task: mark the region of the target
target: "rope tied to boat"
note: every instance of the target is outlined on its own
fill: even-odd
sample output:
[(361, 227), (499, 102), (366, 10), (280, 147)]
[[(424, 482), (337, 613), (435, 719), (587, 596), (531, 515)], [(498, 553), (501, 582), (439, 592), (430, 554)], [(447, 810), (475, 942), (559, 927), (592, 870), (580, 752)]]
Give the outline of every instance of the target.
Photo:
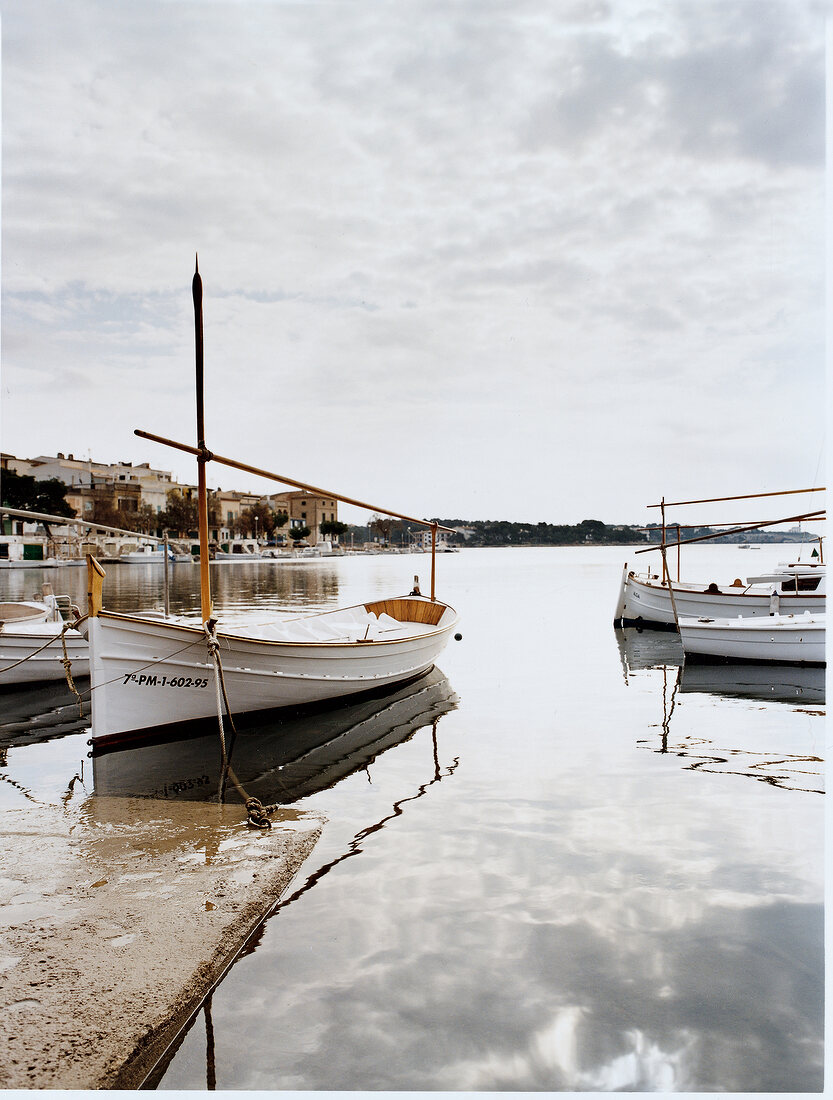
[(227, 776), (230, 779), (244, 804), (247, 814), (247, 824), (252, 827), (269, 830), (272, 825), (262, 804), (259, 799), (249, 796), (238, 780), (231, 766), (226, 744), (223, 716), (224, 709), (231, 728), (232, 738), (236, 738), (237, 733), (231, 713), (226, 689), (220, 651), (220, 643), (216, 635), (216, 620), (210, 619), (203, 624), (208, 652), (214, 665), (215, 673), (215, 688), (222, 763), (222, 774), (220, 788), (220, 797), (222, 801)]
[[(75, 622), (65, 622), (59, 634), (50, 637), (44, 644), (33, 650), (20, 659), (0, 668), (0, 675), (10, 671), (32, 659), (49, 647), (60, 637), (64, 655), (61, 661), (67, 677), (70, 688), (79, 699), (79, 703), (83, 706), (81, 697), (71, 679), (70, 662), (66, 647), (65, 633), (76, 626)], [(83, 715), (83, 708), (81, 714)]]
[(76, 624), (65, 623), (61, 631), (61, 641), (63, 654), (61, 661), (69, 689), (75, 695), (78, 700), (79, 706), (79, 717), (83, 717), (83, 699), (76, 687), (73, 680), (71, 666), (71, 661), (68, 654), (66, 643), (66, 632)]
[(666, 546), (663, 541), (660, 547), (663, 564), (663, 569), (664, 575), (667, 580), (668, 589), (675, 625), (679, 633), (679, 620), (670, 572), (667, 567)]

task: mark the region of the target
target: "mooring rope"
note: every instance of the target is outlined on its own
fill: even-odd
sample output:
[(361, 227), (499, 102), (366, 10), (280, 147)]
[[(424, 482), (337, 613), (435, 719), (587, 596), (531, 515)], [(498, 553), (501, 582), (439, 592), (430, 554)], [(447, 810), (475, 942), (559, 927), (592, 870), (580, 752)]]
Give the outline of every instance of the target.
[[(0, 675), (15, 668), (29, 660), (38, 654), (42, 652), (56, 641), (58, 636), (56, 635), (47, 640), (44, 644), (28, 654), (24, 657), (16, 661), (9, 665), (0, 668)], [(62, 637), (71, 624), (65, 624), (61, 632)]]
[(71, 668), (71, 661), (67, 652), (66, 639), (66, 631), (70, 624), (66, 624), (61, 632), (61, 639), (63, 654), (61, 662), (63, 666), (69, 690), (74, 693), (78, 700), (79, 706), (79, 717), (83, 717), (83, 699), (76, 687), (73, 680)]
[(267, 814), (277, 807), (264, 807), (258, 798), (249, 796), (238, 780), (233, 770), (227, 753), (223, 720), (224, 705), (234, 739), (237, 733), (230, 710), (220, 655), (220, 644), (216, 635), (216, 624), (212, 619), (204, 623), (207, 647), (215, 669), (215, 685), (218, 723), (223, 770), (221, 785), (221, 794), (224, 788), (226, 775), (230, 778), (241, 799), (244, 803), (247, 814), (247, 824), (262, 829), (271, 829), (272, 825)]

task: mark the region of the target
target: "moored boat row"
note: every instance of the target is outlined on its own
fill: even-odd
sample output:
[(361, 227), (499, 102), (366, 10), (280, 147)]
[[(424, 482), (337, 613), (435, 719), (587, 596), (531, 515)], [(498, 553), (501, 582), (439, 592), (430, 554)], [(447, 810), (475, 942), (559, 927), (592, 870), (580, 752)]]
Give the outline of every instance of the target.
[[(658, 548), (662, 555), (661, 573), (649, 570), (640, 574), (624, 565), (614, 619), (615, 625), (678, 631), (686, 659), (825, 665), (826, 569), (820, 554), (817, 561), (781, 563), (774, 571), (728, 582), (692, 583), (679, 579), (673, 580), (668, 569), (664, 500), (663, 504), (662, 540)], [(681, 541), (678, 529), (676, 548), (687, 542), (702, 541), (703, 536)], [(808, 513), (815, 519), (823, 518), (823, 512)], [(818, 492), (822, 489), (790, 491), (795, 492)], [(712, 503), (708, 500), (679, 503)], [(743, 498), (712, 498), (722, 500)], [(782, 494), (753, 494), (759, 496)]]

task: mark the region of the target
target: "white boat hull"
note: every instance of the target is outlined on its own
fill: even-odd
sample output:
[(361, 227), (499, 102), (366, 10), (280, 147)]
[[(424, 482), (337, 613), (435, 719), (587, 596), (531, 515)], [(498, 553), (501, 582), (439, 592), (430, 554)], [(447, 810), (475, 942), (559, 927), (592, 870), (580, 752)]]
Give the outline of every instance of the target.
[(769, 617), (772, 612), (784, 614), (824, 613), (827, 597), (821, 592), (774, 592), (770, 591), (775, 585), (759, 586), (756, 591), (744, 586), (695, 584), (673, 581), (670, 586), (656, 577), (628, 572), (625, 565), (615, 618), (615, 622), (630, 625), (675, 629), (674, 606), (679, 618), (700, 618)]
[[(224, 683), (232, 715), (319, 703), (323, 703), (407, 681), (432, 667), (458, 620), (455, 611), (443, 604), (411, 598), (378, 604), (410, 606), (414, 613), (438, 618), (437, 624), (409, 622), (387, 627), (353, 631), (368, 634), (368, 640), (338, 640), (338, 625), (357, 608), (283, 623), (265, 624), (256, 637), (252, 627), (217, 626)], [(214, 717), (218, 713), (215, 670), (202, 627), (163, 619), (132, 617), (103, 612), (87, 620), (91, 655), (92, 741), (110, 743), (143, 730), (156, 736), (159, 727)], [(290, 636), (309, 640), (279, 640), (282, 630)], [(315, 639), (328, 631), (337, 637), (327, 641)]]
[(709, 659), (763, 662), (786, 664), (825, 665), (825, 615), (812, 615), (808, 612), (801, 615), (775, 615), (764, 618), (680, 619), (680, 634), (686, 659)]
[[(45, 621), (12, 626), (6, 623), (0, 631), (0, 687), (65, 679), (65, 670), (62, 662), (64, 655), (61, 639), (61, 624)], [(90, 666), (87, 640), (77, 630), (68, 630), (64, 637), (73, 677), (88, 677)]]

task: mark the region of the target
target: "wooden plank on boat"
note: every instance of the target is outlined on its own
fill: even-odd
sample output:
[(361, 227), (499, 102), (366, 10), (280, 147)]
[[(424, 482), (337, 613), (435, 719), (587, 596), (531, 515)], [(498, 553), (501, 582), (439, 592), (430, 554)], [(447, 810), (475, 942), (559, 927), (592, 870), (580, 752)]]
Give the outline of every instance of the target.
[(86, 555), (87, 563), (88, 585), (88, 607), (87, 614), (91, 617), (97, 617), (102, 608), (102, 591), (103, 579), (106, 574), (99, 562), (90, 554)]
[(364, 604), (365, 609), (377, 615), (386, 614), (400, 622), (417, 622), (437, 626), (445, 610), (445, 605), (439, 603), (403, 598), (386, 599)]

